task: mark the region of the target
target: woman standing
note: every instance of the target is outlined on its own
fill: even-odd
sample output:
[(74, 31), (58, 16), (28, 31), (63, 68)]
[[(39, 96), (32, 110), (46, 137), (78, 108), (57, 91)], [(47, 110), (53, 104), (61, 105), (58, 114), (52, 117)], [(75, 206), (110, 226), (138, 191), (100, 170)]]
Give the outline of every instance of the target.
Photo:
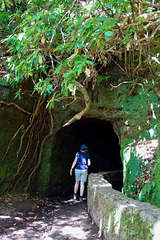
[(86, 180), (87, 182), (88, 170), (88, 166), (92, 165), (91, 164), (90, 156), (89, 156), (88, 152), (88, 148), (84, 143), (80, 148), (80, 152), (77, 152), (74, 160), (71, 167), (70, 171), (70, 175), (72, 176), (72, 172), (74, 167), (75, 167), (75, 179), (74, 192), (73, 197), (76, 201), (77, 197), (77, 194), (79, 186), (80, 183), (80, 199), (79, 197), (80, 202), (83, 202), (83, 197), (85, 185)]

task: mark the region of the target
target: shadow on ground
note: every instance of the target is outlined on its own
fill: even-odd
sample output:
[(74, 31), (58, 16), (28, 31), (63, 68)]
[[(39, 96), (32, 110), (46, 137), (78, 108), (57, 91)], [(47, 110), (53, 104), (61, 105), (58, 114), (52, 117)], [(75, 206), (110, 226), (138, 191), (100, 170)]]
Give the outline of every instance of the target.
[(87, 212), (87, 202), (85, 201), (81, 203), (72, 199), (66, 200), (57, 198), (55, 199), (45, 199), (33, 198), (28, 199), (25, 195), (19, 196), (14, 196), (8, 195), (0, 198), (0, 239), (5, 240), (11, 240), (17, 239), (22, 240), (34, 240), (39, 239), (52, 240), (93, 240), (104, 239), (98, 236), (98, 228), (92, 223), (90, 218)]

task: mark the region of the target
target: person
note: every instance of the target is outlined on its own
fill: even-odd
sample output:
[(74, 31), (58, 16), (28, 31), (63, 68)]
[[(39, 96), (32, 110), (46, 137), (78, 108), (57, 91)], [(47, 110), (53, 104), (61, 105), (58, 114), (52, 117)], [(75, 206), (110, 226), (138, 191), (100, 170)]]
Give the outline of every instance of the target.
[(71, 167), (70, 172), (71, 177), (72, 175), (72, 173), (75, 166), (75, 179), (74, 192), (73, 197), (75, 201), (77, 198), (77, 194), (79, 187), (79, 183), (80, 185), (80, 196), (79, 198), (80, 202), (83, 202), (83, 197), (85, 186), (85, 182), (87, 181), (88, 171), (88, 166), (92, 165), (91, 164), (90, 155), (89, 157), (88, 151), (88, 147), (84, 144), (80, 147), (80, 151), (76, 153), (76, 155)]

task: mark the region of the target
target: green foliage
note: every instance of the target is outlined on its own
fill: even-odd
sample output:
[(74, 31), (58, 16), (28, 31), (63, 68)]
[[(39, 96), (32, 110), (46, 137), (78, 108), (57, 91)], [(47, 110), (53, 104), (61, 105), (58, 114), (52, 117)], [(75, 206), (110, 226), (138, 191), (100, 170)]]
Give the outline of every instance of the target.
[[(130, 138), (139, 140), (144, 139), (149, 140), (147, 139), (152, 139), (157, 138), (157, 127), (158, 111), (159, 101), (155, 94), (153, 92), (150, 87), (150, 85), (143, 88), (139, 87), (136, 91), (136, 94), (135, 94), (131, 96), (126, 95), (130, 90), (129, 86), (126, 84), (120, 86), (118, 90), (117, 95), (119, 95), (120, 100), (116, 102), (118, 102), (117, 106), (123, 109), (124, 116), (127, 120), (126, 124), (130, 130), (130, 131), (127, 132), (130, 134)], [(150, 134), (153, 130), (154, 134)], [(123, 97), (122, 95), (123, 92)]]
[(13, 5), (13, 1), (11, 0), (0, 0), (0, 5), (2, 9), (5, 9), (5, 7), (9, 7)]
[(106, 77), (99, 75), (97, 77), (97, 82), (100, 83), (103, 81), (108, 81), (111, 76), (104, 76)]
[[(134, 197), (133, 194), (134, 189), (135, 187), (133, 183), (136, 178), (140, 172), (140, 163), (141, 163), (140, 159), (137, 159), (136, 152), (131, 150), (129, 158), (130, 158), (130, 159), (126, 165), (126, 170), (127, 168), (126, 175), (125, 179), (126, 179), (123, 186), (123, 191), (124, 189), (125, 195), (126, 193), (128, 197)], [(124, 160), (125, 162), (125, 159)]]
[(13, 29), (15, 28), (11, 25), (10, 24), (10, 19), (11, 13), (9, 11), (1, 10), (0, 11), (0, 32), (2, 32), (2, 34), (11, 34)]
[[(149, 7), (147, 1), (143, 1), (143, 13), (147, 14), (147, 18), (137, 15), (139, 6), (138, 2), (126, 0), (97, 0), (87, 3), (78, 3), (78, 1), (72, 0), (51, 1), (47, 0), (34, 0), (22, 1), (0, 0), (0, 27), (9, 35), (1, 42), (8, 48), (7, 69), (5, 80), (18, 90), (15, 96), (20, 99), (21, 90), (19, 84), (29, 78), (33, 84), (33, 91), (44, 96), (50, 100), (47, 106), (51, 103), (54, 108), (54, 101), (58, 98), (70, 95), (74, 97), (75, 91), (70, 91), (70, 85), (75, 85), (75, 80), (82, 83), (85, 88), (85, 84), (91, 83), (93, 90), (97, 82), (102, 85), (105, 81), (108, 83), (118, 83), (115, 87), (117, 91), (117, 106), (123, 110), (123, 118), (129, 120), (126, 124), (128, 137), (138, 140), (144, 138), (149, 140), (151, 137), (149, 129), (154, 129), (154, 137), (157, 137), (157, 115), (159, 103), (153, 92), (153, 88), (159, 82), (159, 15), (159, 11), (153, 7)], [(111, 68), (113, 64), (116, 64), (122, 72), (122, 77), (118, 76), (115, 80), (109, 76), (101, 77), (98, 72), (102, 69)], [(133, 178), (137, 176), (139, 168), (139, 160), (135, 164), (133, 153), (132, 160), (128, 164), (132, 177), (128, 171), (129, 186), (132, 185)], [(152, 191), (149, 185), (147, 192)], [(123, 19), (122, 11), (125, 15)]]
[[(101, 54), (110, 54), (113, 52), (118, 55), (119, 49), (122, 53), (126, 50), (134, 49), (132, 42), (135, 41), (134, 36), (136, 32), (136, 25), (140, 25), (142, 33), (143, 31), (143, 21), (137, 18), (137, 24), (132, 18), (132, 22), (128, 27), (126, 23), (121, 24), (121, 14), (123, 10), (125, 14), (129, 11), (130, 19), (133, 14), (133, 7), (128, 0), (123, 1), (119, 0), (114, 0), (104, 1), (98, 0), (93, 3), (88, 4), (77, 4), (77, 2), (72, 0), (68, 1), (53, 1), (31, 0), (25, 2), (18, 0), (19, 8), (15, 6), (15, 11), (11, 18), (15, 27), (13, 33), (6, 38), (4, 42), (8, 45), (11, 55), (7, 62), (9, 72), (6, 78), (12, 85), (18, 87), (19, 83), (30, 77), (35, 85), (34, 90), (40, 92), (45, 96), (50, 95), (55, 98), (54, 90), (58, 91), (61, 95), (68, 95), (68, 85), (75, 79), (79, 79), (86, 78), (85, 82), (90, 81), (92, 76), (93, 85), (97, 77), (93, 71), (97, 64), (98, 59)], [(141, 60), (139, 56), (132, 64), (133, 68), (139, 69)], [(2, 5), (9, 7), (16, 4), (14, 1), (1, 1)], [(125, 73), (131, 78), (135, 77), (135, 73), (129, 71)], [(43, 87), (42, 81), (47, 81), (50, 79), (47, 88)], [(25, 4), (25, 11), (21, 11), (21, 4)], [(138, 6), (135, 2), (135, 17)], [(146, 5), (143, 11), (147, 12), (149, 9)], [(158, 46), (156, 47), (153, 54), (156, 55)], [(152, 55), (151, 48), (146, 53)], [(157, 68), (157, 62), (154, 60), (155, 66), (153, 67)], [(125, 25), (125, 29), (121, 26)]]
[(34, 90), (39, 92), (46, 97), (46, 96), (51, 94), (53, 91), (53, 87), (50, 83), (50, 79), (48, 78), (47, 77), (44, 81), (43, 79), (44, 78), (40, 79), (38, 83), (35, 85)]
[(0, 22), (1, 26), (5, 24), (8, 24), (10, 19), (10, 15), (9, 12), (5, 11), (0, 11)]

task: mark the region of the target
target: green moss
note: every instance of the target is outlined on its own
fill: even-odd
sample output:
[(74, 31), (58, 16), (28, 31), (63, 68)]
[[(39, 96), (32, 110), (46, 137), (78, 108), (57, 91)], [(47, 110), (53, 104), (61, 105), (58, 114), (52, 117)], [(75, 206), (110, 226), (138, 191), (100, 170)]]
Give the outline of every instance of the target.
[[(49, 138), (45, 143), (41, 161), (41, 165), (40, 166), (33, 177), (32, 178), (33, 186), (31, 185), (29, 189), (29, 193), (33, 195), (37, 194), (38, 195), (43, 197), (48, 196), (48, 191), (49, 193), (48, 186), (48, 185), (50, 181), (50, 175), (51, 165), (50, 167), (51, 162), (51, 158), (53, 142), (52, 138)], [(36, 192), (35, 189), (35, 185), (36, 187)]]
[(99, 205), (99, 197), (97, 193), (96, 195), (93, 202), (92, 201), (92, 205), (95, 207), (93, 208), (97, 208)]
[[(159, 171), (158, 162), (153, 173), (154, 177), (151, 182), (148, 182), (144, 189), (142, 189), (140, 196), (139, 194), (141, 189), (137, 189), (141, 187), (136, 185), (137, 184), (135, 180), (139, 175), (144, 175), (143, 168), (144, 164), (143, 160), (138, 155), (135, 149), (136, 144), (141, 141), (145, 141), (155, 139), (157, 139), (158, 133), (158, 109), (159, 101), (153, 91), (146, 88), (145, 90), (139, 89), (137, 94), (132, 96), (125, 99), (123, 98), (119, 101), (118, 106), (122, 108), (122, 112), (124, 113), (124, 127), (120, 128), (121, 142), (121, 156), (123, 160), (124, 172), (124, 181), (123, 190), (126, 195), (143, 201), (147, 201), (158, 206), (160, 191), (158, 181), (159, 183)], [(120, 90), (125, 89), (125, 85), (118, 90), (121, 95)], [(159, 163), (158, 156), (157, 158)]]
[(38, 175), (37, 184), (37, 191), (38, 195), (42, 196), (46, 196), (48, 194), (48, 190), (47, 185), (49, 181), (50, 175), (50, 165), (49, 161), (43, 161), (41, 165), (41, 167)]
[(138, 212), (135, 214), (132, 213), (130, 209), (126, 209), (120, 213), (116, 207), (115, 209), (112, 205), (113, 208), (110, 211), (106, 210), (107, 211), (106, 218), (104, 213), (103, 217), (104, 216), (103, 220), (104, 222), (102, 227), (102, 231), (107, 235), (105, 236), (111, 236), (116, 239), (119, 237), (118, 239), (125, 240), (131, 240), (129, 239), (136, 240), (144, 240), (144, 239), (148, 240), (152, 239), (153, 235), (152, 229), (153, 229), (152, 223), (150, 226), (147, 222), (142, 221), (142, 220)]
[[(16, 153), (19, 147), (21, 134), (22, 134), (22, 130), (16, 135), (17, 130), (22, 126), (23, 123), (24, 127), (24, 128), (28, 125), (29, 119), (29, 115), (25, 114), (13, 106), (7, 106), (3, 104), (1, 104), (0, 111), (0, 139), (1, 151), (0, 158), (1, 162), (0, 171), (0, 192), (2, 192), (3, 191), (6, 186), (7, 188), (8, 181), (16, 172), (17, 167), (20, 160), (20, 155), (17, 159)], [(11, 98), (13, 92), (6, 89), (4, 90), (3, 88), (3, 93), (1, 96), (1, 100), (5, 100), (3, 98), (6, 91), (11, 94), (6, 95), (8, 99)], [(24, 145), (22, 151), (24, 150), (25, 144)], [(9, 101), (6, 102), (10, 103)]]
[[(157, 156), (157, 162), (153, 170), (152, 175), (153, 177), (154, 175), (154, 181), (150, 182), (148, 182), (144, 189), (143, 188), (139, 199), (139, 200), (144, 201), (150, 202), (150, 203), (159, 207), (160, 207), (160, 147), (158, 147)], [(160, 120), (158, 123), (158, 139), (160, 143)]]
[[(144, 239), (148, 240), (152, 239), (153, 235), (152, 231), (150, 230), (152, 229), (151, 226), (149, 226), (140, 219), (142, 218), (138, 215), (140, 214), (134, 214), (130, 215), (130, 213), (126, 211), (125, 212), (121, 217), (121, 229), (123, 229), (124, 234), (124, 238), (120, 238), (123, 240), (127, 240), (131, 239), (136, 240), (144, 240)], [(145, 226), (147, 225), (147, 227)]]

